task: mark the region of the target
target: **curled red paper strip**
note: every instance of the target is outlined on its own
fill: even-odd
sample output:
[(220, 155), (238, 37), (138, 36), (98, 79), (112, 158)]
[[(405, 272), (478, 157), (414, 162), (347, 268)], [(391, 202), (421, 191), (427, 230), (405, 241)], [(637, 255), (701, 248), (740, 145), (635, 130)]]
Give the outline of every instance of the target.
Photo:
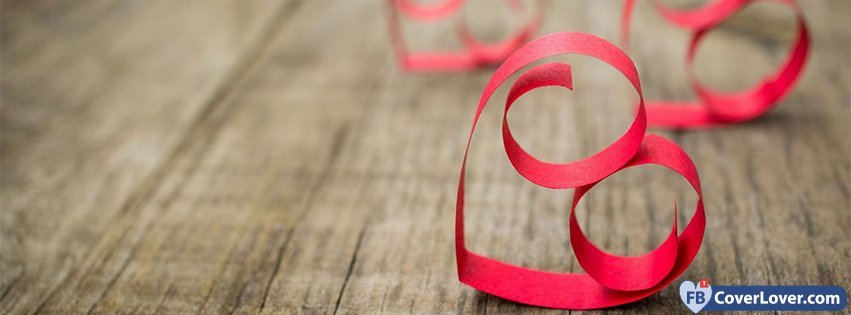
[[(667, 101), (655, 101), (647, 103), (648, 125), (680, 129), (703, 128), (748, 121), (761, 116), (770, 110), (789, 93), (803, 70), (809, 50), (809, 36), (802, 10), (794, 0), (764, 0), (781, 3), (793, 9), (797, 20), (798, 34), (792, 46), (789, 57), (776, 72), (764, 79), (761, 83), (740, 92), (724, 93), (710, 89), (701, 84), (695, 75), (693, 66), (697, 48), (704, 35), (734, 14), (738, 12), (755, 0), (717, 0), (705, 6), (691, 10), (674, 10), (655, 2), (657, 8), (663, 17), (680, 27), (691, 30), (693, 34), (687, 53), (687, 70), (692, 87), (697, 93), (700, 100), (689, 102)], [(629, 40), (630, 23), (635, 0), (626, 0), (622, 17), (622, 41), (625, 47)]]
[(485, 66), (499, 63), (513, 51), (524, 44), (536, 31), (540, 20), (538, 13), (540, 9), (541, 3), (536, 1), (537, 7), (528, 12), (520, 0), (506, 0), (511, 10), (519, 15), (526, 13), (529, 17), (527, 23), (518, 29), (507, 38), (499, 42), (489, 43), (478, 40), (471, 33), (465, 22), (459, 21), (457, 27), (458, 37), (464, 49), (456, 51), (424, 51), (412, 52), (406, 47), (399, 20), (399, 12), (416, 21), (429, 22), (444, 19), (459, 11), (463, 4), (463, 0), (447, 0), (434, 4), (426, 5), (413, 3), (409, 0), (390, 0), (390, 27), (391, 37), (398, 60), (403, 69), (414, 72), (443, 71), (466, 71)]
[(407, 15), (415, 19), (422, 21), (428, 21), (442, 19), (458, 10), (463, 3), (463, 0), (445, 0), (441, 2), (429, 5), (411, 3), (410, 0), (394, 0), (391, 4)]
[[(664, 288), (686, 269), (695, 256), (702, 242), (705, 226), (705, 216), (698, 173), (693, 163), (686, 153), (674, 143), (655, 135), (645, 135), (647, 121), (638, 73), (631, 59), (616, 46), (589, 33), (551, 33), (514, 51), (494, 73), (481, 96), (474, 118), (466, 147), (459, 180), (456, 208), (456, 257), (460, 281), (482, 291), (520, 303), (546, 307), (569, 309), (590, 309), (610, 307), (642, 299)], [(620, 71), (634, 87), (640, 98), (639, 109), (633, 122), (622, 137), (603, 150), (583, 160), (562, 164), (554, 164), (541, 161), (528, 154), (513, 137), (505, 115), (502, 128), (505, 150), (514, 168), (526, 179), (541, 186), (552, 188), (576, 188), (570, 214), (570, 241), (577, 259), (586, 273), (557, 273), (515, 266), (471, 252), (465, 247), (464, 228), (464, 190), (467, 156), (477, 122), (486, 104), (496, 89), (513, 74), (535, 61), (558, 54), (582, 54), (602, 60)], [(621, 169), (645, 164), (656, 164), (668, 167), (680, 174), (692, 185), (699, 198), (694, 215), (681, 234), (677, 236), (676, 207), (673, 214), (674, 222), (670, 235), (655, 250), (640, 256), (627, 257), (606, 253), (585, 237), (576, 219), (575, 208), (579, 200), (597, 183)], [(572, 89), (571, 66), (561, 63), (544, 63), (524, 72), (512, 85), (505, 104), (504, 116), (516, 99), (532, 89), (547, 86), (559, 86)]]

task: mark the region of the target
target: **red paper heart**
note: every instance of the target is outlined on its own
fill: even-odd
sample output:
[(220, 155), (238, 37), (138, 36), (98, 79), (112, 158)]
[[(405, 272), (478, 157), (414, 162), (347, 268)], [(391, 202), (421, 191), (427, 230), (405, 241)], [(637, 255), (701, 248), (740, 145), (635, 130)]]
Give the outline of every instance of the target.
[[(645, 135), (647, 123), (638, 73), (629, 57), (616, 46), (598, 37), (582, 33), (554, 33), (533, 41), (514, 52), (494, 73), (481, 96), (469, 136), (460, 175), (456, 208), (456, 257), (460, 281), (482, 291), (520, 303), (546, 307), (570, 309), (590, 309), (610, 307), (638, 300), (661, 290), (685, 270), (695, 256), (702, 242), (705, 225), (705, 217), (698, 174), (694, 165), (686, 153), (674, 143), (656, 135)], [(641, 99), (636, 117), (624, 135), (613, 144), (592, 156), (576, 162), (556, 164), (540, 161), (524, 151), (511, 134), (506, 117), (503, 121), (503, 138), (506, 152), (513, 166), (523, 177), (541, 186), (560, 189), (575, 188), (570, 217), (570, 240), (577, 259), (587, 273), (557, 273), (514, 266), (466, 250), (464, 235), (464, 189), (467, 155), (477, 121), (493, 92), (510, 76), (531, 63), (549, 56), (569, 53), (586, 55), (602, 60), (619, 70), (633, 85)], [(685, 177), (695, 190), (699, 198), (694, 215), (681, 235), (676, 234), (676, 209), (671, 233), (659, 247), (642, 256), (626, 257), (607, 253), (599, 249), (584, 236), (576, 220), (575, 207), (581, 197), (600, 181), (621, 169), (644, 164), (664, 165)], [(505, 116), (515, 100), (530, 90), (545, 86), (573, 87), (569, 64), (545, 63), (523, 73), (512, 86), (506, 101)]]
[[(727, 93), (711, 90), (700, 83), (695, 75), (693, 65), (698, 45), (705, 34), (752, 2), (752, 0), (717, 0), (705, 6), (694, 10), (679, 11), (668, 8), (656, 2), (656, 7), (666, 19), (681, 27), (693, 31), (686, 58), (689, 77), (693, 88), (698, 94), (699, 99), (695, 101), (653, 101), (647, 103), (648, 125), (681, 129), (703, 128), (747, 121), (760, 117), (770, 110), (790, 92), (803, 70), (809, 50), (809, 36), (803, 13), (794, 0), (770, 0), (786, 5), (794, 10), (797, 21), (798, 35), (792, 47), (789, 57), (780, 67), (778, 71), (764, 79), (761, 83), (740, 92)], [(622, 41), (625, 47), (629, 40), (629, 26), (635, 0), (626, 0), (622, 18)]]
[[(445, 0), (436, 4), (426, 5), (412, 3), (408, 0), (389, 0), (390, 8), (390, 27), (391, 37), (398, 60), (402, 68), (408, 71), (417, 72), (446, 71), (465, 71), (489, 65), (497, 64), (519, 47), (523, 45), (536, 31), (540, 20), (538, 14), (541, 4), (537, 2), (538, 8), (531, 11), (528, 22), (517, 30), (504, 40), (494, 43), (486, 43), (475, 38), (462, 20), (458, 23), (457, 30), (463, 49), (456, 51), (422, 51), (412, 52), (406, 47), (399, 20), (399, 13), (419, 22), (430, 22), (444, 19), (460, 10), (464, 0)], [(506, 0), (514, 13), (521, 14), (526, 10), (520, 0)]]

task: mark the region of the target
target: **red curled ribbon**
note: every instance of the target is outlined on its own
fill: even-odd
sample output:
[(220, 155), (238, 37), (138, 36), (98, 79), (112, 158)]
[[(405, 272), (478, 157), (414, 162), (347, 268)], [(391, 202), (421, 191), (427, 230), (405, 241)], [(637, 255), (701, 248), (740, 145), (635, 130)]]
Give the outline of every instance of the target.
[[(458, 51), (430, 51), (410, 52), (406, 46), (401, 30), (398, 13), (400, 12), (411, 19), (423, 22), (429, 22), (443, 19), (457, 12), (463, 4), (463, 0), (447, 0), (434, 4), (426, 5), (413, 3), (409, 0), (390, 0), (390, 27), (391, 37), (397, 57), (402, 68), (408, 71), (465, 71), (498, 63), (527, 41), (536, 32), (540, 19), (537, 13), (540, 9), (540, 2), (536, 2), (539, 7), (531, 13), (527, 23), (504, 40), (494, 43), (482, 42), (474, 37), (465, 23), (459, 22), (457, 28), (458, 36), (464, 48)], [(526, 10), (520, 0), (506, 0), (513, 12), (520, 14)]]
[[(456, 253), (458, 273), (460, 281), (477, 289), (516, 302), (545, 307), (569, 309), (590, 309), (610, 307), (642, 299), (664, 288), (686, 269), (695, 256), (702, 242), (705, 226), (705, 216), (698, 173), (693, 163), (686, 153), (676, 144), (656, 135), (645, 135), (647, 123), (639, 77), (633, 62), (620, 48), (598, 37), (589, 34), (568, 32), (550, 34), (529, 43), (511, 54), (492, 76), (481, 96), (470, 131), (460, 174), (456, 208)], [(522, 68), (542, 58), (568, 53), (591, 56), (607, 63), (621, 72), (632, 83), (640, 98), (639, 109), (632, 124), (621, 138), (608, 147), (590, 157), (575, 162), (560, 164), (543, 162), (528, 154), (511, 135), (506, 114), (516, 99), (532, 89), (547, 86), (559, 86), (572, 89), (571, 66), (561, 63), (547, 63), (536, 66), (522, 74), (511, 87), (506, 102), (502, 128), (505, 150), (514, 168), (525, 178), (538, 185), (551, 188), (575, 188), (570, 217), (570, 241), (577, 259), (586, 273), (557, 273), (515, 266), (471, 252), (465, 247), (464, 228), (464, 186), (468, 151), (478, 119), (488, 101), (496, 89), (507, 79)], [(597, 183), (621, 169), (645, 164), (656, 164), (668, 167), (680, 174), (692, 185), (699, 198), (694, 215), (682, 233), (677, 235), (676, 206), (674, 210), (674, 223), (670, 235), (654, 250), (641, 256), (627, 257), (605, 253), (585, 237), (576, 219), (575, 208), (579, 200)]]
[[(793, 9), (796, 14), (798, 33), (788, 58), (775, 73), (767, 77), (760, 83), (743, 91), (731, 93), (724, 93), (707, 88), (698, 81), (694, 72), (693, 65), (698, 45), (705, 34), (755, 0), (716, 0), (706, 6), (691, 10), (673, 10), (655, 1), (656, 7), (663, 17), (680, 27), (691, 30), (693, 34), (687, 53), (687, 65), (689, 78), (693, 88), (697, 93), (700, 100), (691, 102), (663, 101), (647, 102), (648, 125), (655, 126), (682, 129), (703, 128), (748, 121), (761, 116), (770, 110), (789, 93), (803, 70), (809, 50), (809, 36), (802, 10), (794, 0), (767, 0), (781, 3)], [(635, 0), (626, 0), (622, 17), (621, 37), (625, 47), (628, 42), (631, 17)]]

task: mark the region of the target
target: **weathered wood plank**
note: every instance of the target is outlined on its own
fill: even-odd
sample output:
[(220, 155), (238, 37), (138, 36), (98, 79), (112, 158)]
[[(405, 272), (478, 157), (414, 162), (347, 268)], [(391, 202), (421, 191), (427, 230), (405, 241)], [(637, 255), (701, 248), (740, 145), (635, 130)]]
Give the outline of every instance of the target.
[(96, 1), (80, 3), (4, 1), (2, 12), (2, 169), (2, 241), (0, 290), (3, 294), (0, 306), (4, 313), (30, 313), (37, 310), (62, 312), (85, 311), (97, 298), (96, 289), (77, 291), (75, 286), (100, 287), (110, 281), (106, 278), (90, 283), (78, 283), (102, 257), (90, 256), (95, 247), (110, 245), (101, 241), (101, 234), (116, 221), (136, 217), (132, 209), (159, 180), (158, 168), (178, 146), (185, 133), (219, 96), (244, 62), (239, 59), (262, 41), (263, 27), (277, 17), (272, 3), (219, 1), (155, 2)]
[[(111, 313), (129, 309), (142, 313), (177, 312), (242, 313), (306, 311), (332, 311), (344, 281), (356, 243), (358, 230), (370, 208), (355, 208), (365, 183), (364, 177), (335, 174), (335, 162), (343, 157), (355, 134), (383, 74), (390, 69), (389, 49), (381, 42), (385, 37), (382, 19), (364, 23), (376, 8), (363, 2), (307, 2), (271, 42), (269, 52), (260, 59), (246, 80), (234, 88), (232, 97), (225, 101), (235, 109), (211, 126), (218, 131), (203, 136), (211, 145), (196, 155), (179, 157), (177, 170), (165, 177), (166, 185), (142, 206), (141, 212), (152, 214), (112, 230), (108, 238), (125, 238), (123, 229), (147, 224), (147, 231), (121, 243), (135, 248), (122, 271), (92, 311), (96, 313)], [(106, 262), (104, 269), (122, 262), (116, 260)]]

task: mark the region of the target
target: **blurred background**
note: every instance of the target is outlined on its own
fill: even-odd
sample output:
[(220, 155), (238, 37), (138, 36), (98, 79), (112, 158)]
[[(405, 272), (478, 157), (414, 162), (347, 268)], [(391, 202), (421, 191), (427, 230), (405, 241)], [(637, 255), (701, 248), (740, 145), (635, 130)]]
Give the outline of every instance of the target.
[[(1, 1), (0, 14), (0, 314), (57, 313), (540, 313), (561, 312), (524, 306), (482, 293), (457, 282), (453, 241), (454, 201), (465, 141), (479, 96), (496, 66), (457, 73), (410, 73), (400, 68), (391, 38), (387, 0), (279, 1), (186, 0), (178, 1), (93, 0), (89, 1)], [(849, 236), (851, 197), (851, 1), (800, 1), (811, 35), (809, 62), (794, 91), (769, 114), (748, 123), (700, 131), (651, 130), (680, 144), (699, 168), (709, 223), (701, 252), (679, 281), (706, 277), (719, 284), (851, 285)], [(567, 220), (572, 191), (538, 188), (518, 175), (505, 157), (500, 130), (504, 86), (486, 107), (469, 152), (466, 204), (467, 245), (472, 250), (513, 264), (559, 272), (582, 272), (569, 246)], [(589, 156), (617, 140), (633, 120), (637, 94), (617, 70), (593, 58), (569, 55), (545, 59), (572, 64), (575, 90), (540, 88), (522, 97), (509, 113), (513, 133), (528, 152), (548, 162), (569, 162)], [(605, 251), (636, 256), (657, 247), (670, 229), (673, 201), (678, 202), (680, 230), (691, 217), (697, 198), (685, 180), (663, 167), (648, 166), (621, 171), (601, 183), (580, 202), (578, 215), (589, 238)], [(719, 90), (737, 91), (758, 83), (782, 63), (797, 32), (792, 10), (771, 1), (755, 1), (709, 34), (696, 55), (695, 70), (702, 83)], [(637, 65), (646, 100), (694, 100), (684, 64), (691, 34), (662, 19), (650, 1), (638, 1), (633, 17), (629, 55)], [(499, 41), (527, 21), (499, 1), (471, 0), (449, 19), (426, 24), (402, 17), (400, 30), (410, 50), (459, 49), (456, 24), (463, 20), (479, 40)], [(559, 31), (586, 31), (618, 44), (623, 1), (544, 1), (538, 36)], [(673, 285), (644, 300), (604, 312), (683, 312)], [(710, 1), (662, 0), (673, 8), (696, 8)]]

